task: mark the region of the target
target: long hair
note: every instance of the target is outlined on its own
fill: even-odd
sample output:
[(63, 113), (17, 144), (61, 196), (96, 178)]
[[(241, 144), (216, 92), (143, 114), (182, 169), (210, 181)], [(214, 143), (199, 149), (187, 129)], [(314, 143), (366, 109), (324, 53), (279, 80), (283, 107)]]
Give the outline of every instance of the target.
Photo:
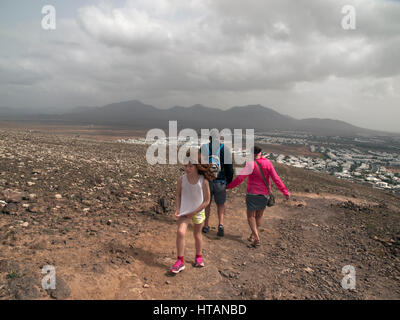
[[(187, 150), (186, 155), (189, 159), (189, 162), (196, 166), (197, 169), (199, 174), (204, 176), (208, 181), (212, 181), (216, 178), (215, 173), (212, 166), (203, 159), (202, 160), (202, 156), (200, 148), (196, 150), (191, 149)], [(191, 151), (197, 151), (198, 154), (197, 161), (194, 161), (193, 156), (194, 156), (194, 152), (192, 153)]]

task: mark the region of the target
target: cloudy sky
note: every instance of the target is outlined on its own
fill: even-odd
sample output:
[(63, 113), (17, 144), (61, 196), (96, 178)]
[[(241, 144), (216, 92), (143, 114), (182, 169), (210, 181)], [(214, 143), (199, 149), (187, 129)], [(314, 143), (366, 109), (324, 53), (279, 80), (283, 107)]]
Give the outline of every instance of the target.
[[(77, 0), (28, 1), (24, 0), (0, 0), (0, 107), (41, 108), (56, 110), (78, 106), (99, 106), (114, 102), (137, 99), (160, 108), (168, 108), (176, 105), (189, 106), (197, 103), (222, 109), (249, 104), (261, 104), (296, 118), (318, 117), (340, 119), (363, 127), (400, 132), (400, 1), (378, 0), (185, 0), (119, 0), (115, 1)], [(42, 25), (42, 7), (50, 3), (56, 8), (56, 30), (43, 30)], [(347, 30), (342, 27), (343, 5), (352, 5), (356, 11), (355, 30)]]

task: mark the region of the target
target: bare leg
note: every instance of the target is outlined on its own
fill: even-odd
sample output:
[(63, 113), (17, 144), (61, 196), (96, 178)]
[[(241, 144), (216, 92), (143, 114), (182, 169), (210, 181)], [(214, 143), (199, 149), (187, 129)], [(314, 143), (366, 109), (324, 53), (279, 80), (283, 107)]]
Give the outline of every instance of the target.
[(189, 220), (187, 218), (181, 217), (178, 220), (177, 238), (176, 239), (177, 253), (178, 257), (184, 256), (185, 240), (185, 236), (188, 225)]
[(201, 230), (203, 225), (202, 223), (200, 224), (194, 224), (193, 231), (194, 239), (195, 241), (196, 255), (201, 255), (202, 253), (202, 246), (203, 242), (202, 239), (202, 235)]
[(205, 209), (205, 215), (206, 217), (204, 222), (204, 226), (209, 227), (209, 221), (211, 210), (211, 201), (210, 203)]
[(219, 224), (223, 225), (224, 223), (225, 206), (225, 204), (219, 204), (218, 206), (217, 204), (218, 214)]
[(249, 211), (248, 209), (247, 214), (248, 223), (252, 232), (254, 239), (259, 241), (260, 240), (258, 231), (256, 221), (255, 214), (256, 216), (256, 211)]
[(261, 210), (257, 210), (256, 213), (256, 222), (257, 228), (260, 228), (262, 220), (263, 214), (265, 209)]

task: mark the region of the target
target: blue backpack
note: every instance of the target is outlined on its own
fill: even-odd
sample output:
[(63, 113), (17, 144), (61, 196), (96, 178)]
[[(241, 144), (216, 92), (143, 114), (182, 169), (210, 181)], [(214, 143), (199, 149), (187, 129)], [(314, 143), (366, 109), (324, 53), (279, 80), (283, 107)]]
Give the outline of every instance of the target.
[(213, 155), (212, 152), (211, 148), (209, 148), (209, 163), (211, 166), (212, 171), (216, 179), (223, 168), (221, 168), (220, 153), (224, 145), (222, 144), (221, 143), (219, 150), (218, 150), (216, 155)]

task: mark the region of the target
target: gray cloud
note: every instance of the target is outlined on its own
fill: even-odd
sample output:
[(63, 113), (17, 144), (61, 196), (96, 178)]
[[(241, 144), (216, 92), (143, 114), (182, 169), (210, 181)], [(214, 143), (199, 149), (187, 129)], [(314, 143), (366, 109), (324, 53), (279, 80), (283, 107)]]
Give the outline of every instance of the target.
[[(23, 26), (7, 28), (0, 33), (0, 41), (10, 43), (0, 54), (0, 94), (6, 99), (4, 104), (27, 107), (38, 106), (61, 108), (79, 105), (103, 105), (107, 103), (131, 99), (141, 99), (156, 106), (191, 105), (196, 103), (223, 108), (235, 105), (260, 103), (295, 117), (332, 117), (372, 128), (397, 130), (398, 125), (393, 119), (400, 116), (397, 106), (400, 98), (398, 53), (400, 49), (400, 6), (399, 2), (376, 0), (328, 1), (308, 0), (299, 2), (286, 0), (259, 1), (225, 0), (212, 1), (188, 0), (132, 0), (119, 7), (108, 4), (91, 5), (77, 8), (76, 15), (58, 20), (56, 32), (39, 30), (32, 21)], [(346, 3), (356, 7), (357, 30), (343, 30), (341, 26), (342, 8)]]

